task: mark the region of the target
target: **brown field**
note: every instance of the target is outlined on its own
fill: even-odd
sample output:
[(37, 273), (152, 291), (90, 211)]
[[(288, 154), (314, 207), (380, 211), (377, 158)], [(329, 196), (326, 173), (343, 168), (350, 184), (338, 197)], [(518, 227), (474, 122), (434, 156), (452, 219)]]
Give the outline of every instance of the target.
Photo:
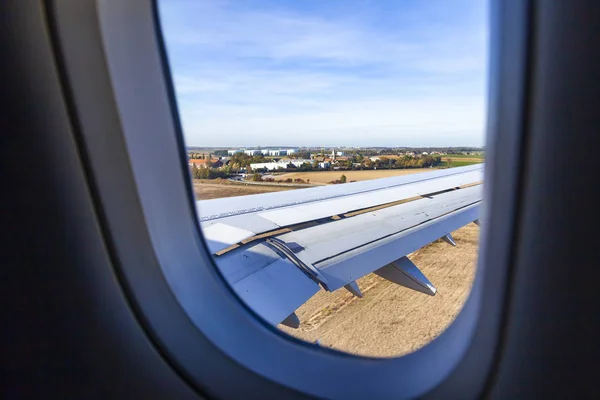
[(455, 318), (460, 311), (469, 293), (475, 276), (479, 229), (476, 225), (470, 224), (452, 233), (458, 247), (452, 247), (439, 240), (411, 254), (410, 258), (439, 290), (435, 296), (429, 296), (392, 283), (372, 274), (357, 280), (364, 298), (357, 298), (343, 288), (331, 293), (322, 290), (296, 311), (301, 323), (300, 329), (293, 329), (279, 324), (280, 329), (298, 338), (312, 342), (319, 339), (322, 346), (326, 346), (354, 354), (381, 357), (397, 356), (416, 351), (441, 334)]
[(422, 172), (430, 171), (433, 169), (427, 168), (418, 168), (414, 169), (369, 170), (349, 171), (331, 171), (309, 172), (293, 172), (275, 176), (275, 180), (283, 180), (289, 178), (295, 179), (298, 178), (305, 180), (310, 179), (310, 183), (319, 184), (326, 184), (329, 182), (340, 178), (343, 173), (347, 178), (347, 182), (353, 181), (361, 181), (380, 178), (405, 175)]
[(196, 199), (201, 200), (247, 195), (296, 189), (296, 187), (270, 186), (250, 185), (238, 184), (225, 182), (221, 183), (207, 183), (195, 179), (193, 185)]

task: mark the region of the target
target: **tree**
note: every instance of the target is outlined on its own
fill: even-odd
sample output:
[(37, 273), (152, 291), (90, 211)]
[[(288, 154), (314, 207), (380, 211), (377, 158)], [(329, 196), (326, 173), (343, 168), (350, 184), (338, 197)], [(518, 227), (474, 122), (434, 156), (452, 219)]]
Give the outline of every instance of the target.
[(293, 154), (294, 157), (300, 159), (310, 159), (310, 152), (308, 151), (300, 151), (298, 152)]
[(341, 183), (346, 183), (347, 179), (345, 175), (342, 174), (340, 179)]
[(263, 180), (261, 175), (258, 173), (254, 173), (252, 177), (252, 181), (259, 182)]
[(210, 173), (209, 168), (201, 167), (203, 168), (197, 168), (195, 172), (195, 178), (198, 179), (209, 179), (210, 177)]
[(191, 172), (192, 176), (193, 179), (197, 179), (198, 172), (198, 168), (195, 163), (193, 163)]

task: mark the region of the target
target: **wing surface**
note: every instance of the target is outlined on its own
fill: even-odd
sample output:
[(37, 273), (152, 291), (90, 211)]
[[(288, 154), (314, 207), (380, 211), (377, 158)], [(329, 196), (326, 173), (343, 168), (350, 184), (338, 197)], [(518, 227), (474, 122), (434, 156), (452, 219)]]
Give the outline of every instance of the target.
[(299, 323), (293, 312), (322, 288), (330, 292), (344, 287), (357, 296), (362, 296), (355, 280), (371, 272), (402, 285), (434, 296), (436, 289), (406, 256), (418, 249), (440, 238), (455, 246), (451, 232), (471, 222), (478, 222), (482, 194), (483, 164), (354, 183), (222, 199), (199, 201), (197, 205), (204, 236), (222, 274), (241, 298), (262, 317), (274, 325), (282, 322), (294, 327)]

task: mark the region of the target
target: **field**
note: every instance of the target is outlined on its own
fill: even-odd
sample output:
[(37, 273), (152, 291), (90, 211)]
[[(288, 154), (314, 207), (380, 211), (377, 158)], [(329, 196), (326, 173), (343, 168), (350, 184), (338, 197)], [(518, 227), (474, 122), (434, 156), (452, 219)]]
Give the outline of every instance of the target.
[(480, 164), (482, 161), (480, 160), (476, 161), (468, 160), (463, 160), (459, 159), (457, 160), (453, 159), (451, 166), (447, 161), (443, 160), (439, 167), (460, 167), (472, 165), (476, 164)]
[[(193, 184), (195, 195), (197, 200), (202, 200), (247, 195), (295, 189), (294, 187), (270, 186), (252, 185), (248, 185), (232, 183), (226, 181), (221, 183), (206, 183), (200, 180), (194, 180)], [(216, 180), (211, 181), (215, 182)]]
[(452, 159), (452, 167), (459, 167), (471, 165), (481, 163), (485, 161), (484, 155), (472, 155), (454, 154), (449, 155), (444, 155), (442, 158), (442, 166), (449, 166), (448, 159)]
[(296, 311), (301, 323), (300, 329), (293, 329), (279, 324), (280, 329), (295, 337), (312, 342), (319, 338), (321, 345), (355, 354), (379, 357), (397, 356), (415, 351), (441, 334), (449, 325), (460, 311), (469, 293), (475, 276), (479, 228), (472, 223), (452, 233), (458, 247), (453, 247), (439, 240), (413, 253), (409, 257), (438, 289), (436, 296), (429, 296), (389, 282), (371, 273), (357, 281), (363, 294), (363, 298), (357, 298), (343, 288), (331, 293), (322, 290)]
[(342, 174), (346, 176), (348, 182), (353, 181), (351, 180), (360, 181), (411, 174), (421, 172), (431, 171), (433, 169), (425, 168), (416, 168), (414, 169), (393, 169), (346, 171), (330, 171), (308, 172), (296, 172), (286, 173), (279, 175), (275, 175), (275, 180), (284, 180), (288, 178), (294, 179), (299, 178), (305, 180), (310, 180), (310, 183), (317, 184), (326, 184), (329, 182), (340, 178)]
[(483, 154), (446, 154), (441, 158), (451, 157), (449, 158), (458, 159), (472, 159), (482, 161), (486, 158)]

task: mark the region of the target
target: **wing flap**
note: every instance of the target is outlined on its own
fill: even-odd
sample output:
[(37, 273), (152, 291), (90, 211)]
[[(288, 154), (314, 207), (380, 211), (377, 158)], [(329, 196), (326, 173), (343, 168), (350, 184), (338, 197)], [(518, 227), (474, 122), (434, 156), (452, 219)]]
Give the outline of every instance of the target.
[(476, 204), (389, 236), (375, 242), (344, 253), (315, 264), (327, 281), (329, 290), (333, 291), (375, 270), (415, 251), (422, 247), (471, 222), (479, 216), (480, 204)]
[(477, 203), (481, 200), (481, 186), (475, 186), (464, 189), (457, 190), (375, 211), (293, 232), (283, 234), (277, 237), (283, 242), (292, 244), (300, 250), (295, 255), (307, 262), (318, 266), (322, 261), (370, 244), (374, 244), (381, 239), (416, 226)]

